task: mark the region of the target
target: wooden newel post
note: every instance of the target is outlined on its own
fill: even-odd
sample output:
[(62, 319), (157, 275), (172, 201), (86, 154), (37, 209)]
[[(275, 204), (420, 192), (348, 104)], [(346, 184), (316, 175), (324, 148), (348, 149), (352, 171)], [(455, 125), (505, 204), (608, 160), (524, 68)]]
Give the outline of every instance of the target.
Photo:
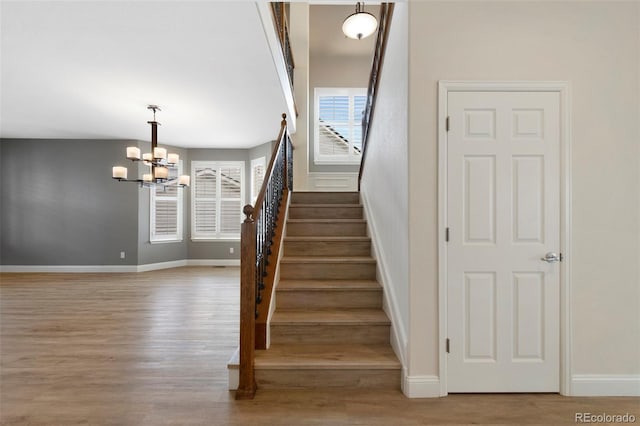
[(240, 349), (239, 384), (236, 394), (236, 399), (251, 399), (255, 396), (256, 386), (254, 368), (255, 342), (256, 289), (256, 225), (253, 215), (254, 209), (252, 205), (247, 205), (242, 209), (246, 217), (241, 226), (241, 274), (240, 305)]

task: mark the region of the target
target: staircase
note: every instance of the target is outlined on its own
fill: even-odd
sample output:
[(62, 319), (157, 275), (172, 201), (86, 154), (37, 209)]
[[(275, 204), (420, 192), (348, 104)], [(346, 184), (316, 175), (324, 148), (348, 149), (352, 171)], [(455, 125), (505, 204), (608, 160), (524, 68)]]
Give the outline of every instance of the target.
[(276, 308), (270, 324), (271, 346), (268, 350), (256, 351), (255, 366), (256, 380), (259, 388), (367, 387), (399, 388), (401, 366), (390, 346), (390, 321), (382, 309), (382, 288), (376, 280), (376, 262), (371, 256), (371, 242), (368, 236), (358, 193), (294, 192), (292, 196), (284, 243), (284, 255), (280, 264), (280, 280), (276, 292)]

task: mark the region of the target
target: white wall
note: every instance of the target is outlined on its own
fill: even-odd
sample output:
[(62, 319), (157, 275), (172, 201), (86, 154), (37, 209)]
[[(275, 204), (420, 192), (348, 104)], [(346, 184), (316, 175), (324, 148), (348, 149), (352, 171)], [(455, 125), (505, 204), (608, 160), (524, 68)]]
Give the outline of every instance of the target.
[(639, 201), (640, 77), (640, 2), (410, 2), (409, 25), (409, 157), (410, 277), (410, 375), (425, 376), (438, 374), (437, 212), (437, 80), (562, 80), (571, 82), (572, 116), (572, 152), (573, 210), (572, 294), (573, 348), (572, 365), (574, 374), (640, 375), (640, 205)]
[(296, 133), (292, 135), (294, 174), (294, 191), (304, 191), (308, 189), (308, 158), (309, 146), (308, 142), (309, 128), (308, 94), (309, 82), (309, 3), (291, 3), (289, 20), (290, 26), (290, 42), (295, 63), (294, 78), (294, 95), (298, 116), (296, 120)]
[(409, 327), (409, 312), (408, 245), (409, 237), (407, 148), (408, 100), (408, 52), (407, 5), (399, 3), (395, 7), (386, 56), (381, 75), (378, 96), (373, 119), (361, 188), (361, 196), (367, 211), (367, 216), (376, 246), (381, 281), (385, 287), (386, 308), (393, 320), (399, 354), (401, 358), (406, 358), (406, 346)]

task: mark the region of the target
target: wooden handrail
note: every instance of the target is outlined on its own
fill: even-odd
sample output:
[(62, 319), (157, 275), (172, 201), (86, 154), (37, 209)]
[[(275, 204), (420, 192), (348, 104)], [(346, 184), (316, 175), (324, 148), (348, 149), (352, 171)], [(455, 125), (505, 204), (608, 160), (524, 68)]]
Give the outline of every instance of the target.
[(271, 7), (278, 36), (283, 54), (291, 87), (293, 90), (294, 78), (294, 73), (295, 65), (289, 37), (289, 28), (287, 16), (286, 3), (284, 2), (272, 2)]
[(394, 7), (394, 3), (382, 3), (380, 10), (380, 23), (378, 29), (376, 42), (368, 86), (367, 97), (362, 124), (363, 128), (362, 135), (362, 155), (359, 172), (358, 181), (358, 190), (359, 192), (364, 168), (369, 137), (369, 132), (376, 103), (379, 84), (379, 79), (383, 64), (386, 50), (393, 11)]
[(268, 183), (272, 178), (274, 170), (274, 164), (277, 158), (280, 147), (283, 142), (283, 137), (287, 129), (286, 114), (282, 114), (281, 128), (277, 139), (277, 144), (273, 147), (271, 158), (259, 193), (254, 204), (255, 207), (252, 213), (252, 217), (257, 217), (262, 209), (267, 190)]
[(276, 231), (279, 209), (283, 199), (293, 187), (292, 146), (287, 127), (286, 114), (283, 114), (280, 131), (259, 193), (254, 205), (248, 204), (242, 209), (246, 217), (241, 226), (240, 341), (239, 384), (235, 399), (250, 399), (254, 397), (256, 389), (254, 366), (256, 343), (256, 320), (260, 311), (258, 307), (262, 300), (262, 292), (265, 288), (264, 282), (270, 255), (277, 256), (277, 253), (270, 253)]

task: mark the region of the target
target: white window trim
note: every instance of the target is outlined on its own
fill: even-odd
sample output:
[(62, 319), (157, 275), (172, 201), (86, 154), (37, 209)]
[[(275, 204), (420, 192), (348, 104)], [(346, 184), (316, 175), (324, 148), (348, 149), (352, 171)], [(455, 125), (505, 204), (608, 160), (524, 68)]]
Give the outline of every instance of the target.
[[(361, 156), (351, 153), (347, 155), (320, 155), (319, 132), (319, 97), (326, 95), (349, 96), (367, 96), (367, 88), (327, 88), (323, 87), (314, 89), (314, 150), (314, 164), (319, 165), (358, 165), (361, 161)], [(352, 150), (353, 145), (350, 145), (350, 150)]]
[(254, 204), (261, 188), (256, 188), (255, 186), (254, 169), (259, 166), (262, 166), (266, 173), (266, 157), (262, 157), (256, 158), (251, 160), (250, 168), (251, 172), (251, 183), (250, 181), (251, 187), (250, 191), (251, 199), (251, 203)]
[[(172, 199), (175, 197), (157, 197), (155, 187), (149, 188), (150, 206), (149, 211), (150, 215), (149, 240), (151, 244), (158, 244), (182, 242), (183, 238), (183, 194), (184, 190), (180, 188), (177, 189), (176, 197), (177, 203), (177, 231), (175, 235), (169, 235), (155, 236), (155, 221), (156, 199)], [(177, 169), (177, 176), (182, 175), (183, 165), (182, 159), (180, 160)]]
[[(219, 231), (212, 235), (195, 235), (196, 211), (195, 205), (196, 201), (195, 193), (196, 179), (195, 173), (197, 168), (204, 167), (211, 167), (217, 170), (222, 167), (240, 167), (241, 184), (240, 193), (241, 206), (246, 203), (245, 194), (246, 179), (245, 172), (245, 161), (191, 161), (191, 221), (190, 225), (191, 229), (191, 241), (217, 241), (221, 240), (234, 241), (240, 241), (240, 233), (222, 233)], [(221, 183), (221, 179), (217, 178), (216, 183), (217, 206), (220, 206)], [(217, 220), (216, 229), (220, 230), (220, 214), (217, 214)], [(242, 221), (243, 217), (241, 210), (238, 213), (239, 220)]]

